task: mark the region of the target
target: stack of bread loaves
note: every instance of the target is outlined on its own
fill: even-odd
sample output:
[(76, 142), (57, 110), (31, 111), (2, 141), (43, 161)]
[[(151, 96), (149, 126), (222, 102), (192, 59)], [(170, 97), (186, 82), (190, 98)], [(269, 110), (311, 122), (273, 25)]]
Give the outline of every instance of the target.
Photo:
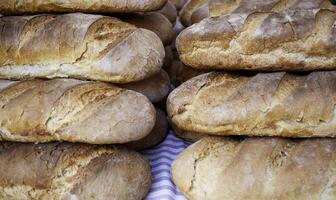
[[(172, 174), (174, 182), (189, 199), (204, 199), (267, 200), (272, 199), (285, 200), (329, 200), (336, 199), (336, 138), (336, 94), (336, 71), (327, 71), (336, 69), (336, 7), (328, 0), (240, 0), (234, 1), (210, 0), (205, 3), (209, 17), (187, 28), (178, 36), (176, 44), (181, 59), (185, 64), (197, 69), (216, 70), (229, 70), (235, 72), (211, 72), (196, 77), (182, 84), (169, 95), (167, 103), (168, 114), (177, 133), (184, 138), (198, 141), (185, 150), (173, 163)], [(231, 135), (244, 137), (223, 137)]]
[[(139, 149), (147, 148), (160, 142), (165, 136), (168, 129), (165, 114), (152, 105), (163, 100), (170, 90), (170, 82), (168, 76), (161, 68), (164, 62), (165, 51), (162, 43), (169, 43), (172, 37), (170, 21), (162, 14), (173, 5), (165, 5), (167, 0), (132, 0), (128, 1), (118, 0), (107, 1), (53, 0), (38, 1), (16, 0), (0, 1), (0, 28), (0, 127), (0, 173), (0, 199), (69, 199), (75, 197), (82, 200), (89, 199), (143, 199), (149, 190), (151, 181), (150, 165), (140, 154), (116, 144), (125, 144), (128, 148)], [(164, 26), (153, 32), (148, 30), (154, 22)], [(122, 21), (107, 14), (112, 14), (122, 17)]]

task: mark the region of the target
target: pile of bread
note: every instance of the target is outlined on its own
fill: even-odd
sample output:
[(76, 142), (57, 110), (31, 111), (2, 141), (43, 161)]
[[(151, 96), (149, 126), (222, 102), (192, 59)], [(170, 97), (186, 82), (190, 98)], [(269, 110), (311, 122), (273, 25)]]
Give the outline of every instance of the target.
[(173, 181), (187, 198), (201, 200), (205, 199), (220, 200), (226, 199), (245, 200), (308, 200), (329, 200), (336, 199), (336, 127), (336, 70), (336, 50), (336, 6), (329, 0), (197, 0), (189, 0), (180, 13), (181, 22), (188, 27), (180, 33), (176, 40), (176, 46), (182, 62), (197, 71), (212, 71), (193, 78), (183, 83), (170, 94), (167, 101), (167, 110), (174, 129), (180, 137), (197, 142), (187, 148), (174, 162), (172, 168)]
[(151, 172), (149, 162), (141, 155), (134, 151), (151, 147), (161, 142), (167, 134), (168, 124), (165, 114), (159, 107), (165, 108), (165, 99), (172, 88), (168, 75), (162, 68), (171, 64), (171, 57), (165, 55), (171, 54), (171, 45), (175, 36), (173, 29), (177, 15), (175, 4), (181, 4), (181, 1), (153, 0), (114, 0), (110, 1), (50, 0), (40, 1), (18, 0), (0, 1), (0, 28), (0, 141), (0, 189), (0, 199), (143, 199), (149, 191), (151, 183)]

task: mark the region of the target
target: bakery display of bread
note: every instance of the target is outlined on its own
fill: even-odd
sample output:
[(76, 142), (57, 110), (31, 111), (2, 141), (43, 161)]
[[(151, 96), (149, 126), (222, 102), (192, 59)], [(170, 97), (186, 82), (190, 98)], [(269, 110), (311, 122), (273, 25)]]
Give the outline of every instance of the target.
[(183, 63), (196, 68), (238, 70), (279, 71), (296, 71), (329, 70), (336, 69), (336, 30), (335, 26), (336, 14), (336, 6), (332, 5), (329, 0), (295, 0), (291, 1), (281, 0), (259, 1), (235, 1), (235, 9), (230, 10), (230, 6), (227, 7), (229, 14), (205, 19), (198, 23), (184, 30), (177, 38), (176, 45)]
[(293, 140), (278, 138), (250, 138), (242, 140), (235, 140), (228, 138), (204, 138), (186, 149), (173, 163), (172, 168), (172, 176), (175, 183), (185, 196), (191, 200), (201, 200), (205, 199), (220, 200), (225, 199), (246, 200), (250, 199), (267, 200), (271, 199), (282, 200), (309, 200), (336, 199), (336, 189), (335, 185), (336, 179), (335, 173), (336, 165), (336, 139), (315, 139)]
[(0, 26), (3, 30), (0, 34), (0, 78), (8, 79), (48, 78), (65, 77), (95, 80), (118, 83), (124, 83), (136, 81), (144, 79), (159, 72), (163, 62), (164, 54), (164, 49), (162, 43), (155, 33), (147, 30), (139, 28), (111, 17), (74, 13), (75, 14), (55, 15), (19, 16), (0, 17)]
[(158, 144), (164, 140), (167, 135), (169, 127), (168, 126), (168, 122), (165, 114), (161, 109), (157, 108), (156, 109), (156, 121), (155, 125), (150, 133), (145, 137), (137, 141), (135, 141), (125, 144), (128, 148), (136, 150), (141, 150), (149, 148), (154, 146)]
[(174, 36), (173, 26), (172, 24), (165, 16), (158, 12), (152, 12), (148, 13), (143, 13), (139, 14), (127, 15), (121, 18), (122, 20), (126, 22), (134, 25), (140, 28), (148, 29), (149, 30), (157, 34), (157, 35), (161, 40), (164, 45), (170, 45), (175, 35)]
[(89, 200), (93, 199), (102, 200), (108, 199), (123, 200), (133, 199), (138, 200), (144, 199), (150, 188), (151, 182), (151, 169), (148, 161), (139, 154), (121, 147), (88, 145), (76, 143), (46, 143), (42, 144), (20, 143), (13, 143), (5, 142), (0, 144), (0, 198), (11, 200), (18, 199), (22, 200), (43, 199), (74, 199), (70, 197), (76, 197), (81, 200)]
[(27, 81), (10, 81), (4, 80), (0, 81), (0, 140), (27, 142), (36, 142), (61, 141), (78, 142), (98, 144), (124, 143), (138, 140), (148, 135), (154, 126), (155, 122), (155, 109), (151, 102), (142, 94), (129, 90), (119, 88), (109, 84), (68, 79), (40, 80), (36, 79)]
[(29, 14), (42, 13), (69, 13), (73, 12), (104, 13), (120, 13), (143, 12), (157, 10), (163, 7), (167, 0), (106, 0), (91, 0), (89, 1), (77, 0), (18, 0), (4, 0), (0, 2), (0, 13), (7, 15)]
[(170, 80), (168, 74), (163, 70), (162, 70), (157, 74), (156, 74), (149, 78), (141, 81), (122, 85), (119, 85), (120, 87), (135, 91), (140, 93), (146, 96), (152, 103), (156, 103), (162, 101), (166, 96), (167, 98), (169, 91), (170, 93), (171, 87)]
[(174, 24), (177, 18), (177, 12), (176, 8), (173, 3), (169, 0), (168, 0), (164, 7), (159, 10), (158, 12), (165, 16), (172, 24)]
[(195, 11), (199, 9), (207, 4), (209, 0), (188, 0), (184, 5), (181, 10), (179, 14), (180, 18), (181, 21), (184, 26), (188, 26), (192, 25), (191, 18), (191, 17)]
[(215, 135), (279, 136), (290, 137), (336, 137), (336, 71), (328, 71), (326, 72), (313, 72), (306, 75), (297, 75), (283, 72), (269, 73), (261, 73), (251, 76), (220, 72), (212, 72), (198, 76), (184, 83), (172, 92), (170, 94), (167, 101), (167, 110), (173, 124), (181, 130)]

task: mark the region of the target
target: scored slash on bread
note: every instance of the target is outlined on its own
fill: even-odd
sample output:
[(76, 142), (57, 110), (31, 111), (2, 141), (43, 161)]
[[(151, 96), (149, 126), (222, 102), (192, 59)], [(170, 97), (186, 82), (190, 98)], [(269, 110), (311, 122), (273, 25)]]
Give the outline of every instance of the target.
[(61, 141), (78, 142), (98, 144), (124, 143), (138, 140), (148, 135), (155, 124), (155, 109), (151, 102), (142, 94), (129, 90), (119, 88), (110, 84), (95, 82), (90, 82), (71, 79), (64, 79), (42, 80), (37, 79), (28, 81), (13, 81), (1, 80), (0, 85), (0, 140), (4, 140), (26, 142), (36, 142)]
[(115, 18), (102, 16), (77, 13), (60, 15), (17, 16), (0, 17), (0, 26), (3, 30), (0, 34), (0, 78), (5, 79), (55, 78), (64, 77), (95, 80), (118, 83), (126, 83), (144, 79), (159, 72), (163, 63), (164, 55), (164, 48), (158, 36), (153, 32), (130, 25)]
[[(222, 10), (218, 11), (222, 15), (205, 19), (200, 22), (184, 30), (177, 38), (176, 45), (183, 63), (196, 68), (213, 69), (240, 70), (284, 71), (303, 71), (335, 69), (336, 63), (336, 6), (332, 5), (329, 0), (313, 0), (299, 1), (274, 0), (272, 1), (237, 1), (233, 8), (229, 7), (227, 11)], [(210, 6), (210, 16), (212, 11)]]

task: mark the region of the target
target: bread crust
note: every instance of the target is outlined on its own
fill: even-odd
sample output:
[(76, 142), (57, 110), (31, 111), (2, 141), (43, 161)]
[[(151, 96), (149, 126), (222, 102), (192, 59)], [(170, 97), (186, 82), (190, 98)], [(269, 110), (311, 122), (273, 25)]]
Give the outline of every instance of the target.
[(186, 132), (192, 132), (216, 135), (278, 136), (289, 137), (335, 137), (336, 129), (336, 71), (330, 71), (328, 72), (313, 72), (307, 75), (297, 75), (283, 72), (271, 73), (262, 73), (252, 76), (248, 76), (233, 74), (222, 72), (213, 72), (198, 76), (184, 83), (176, 89), (168, 96), (167, 105), (167, 112), (173, 124), (178, 128)]
[(203, 6), (208, 3), (208, 0), (188, 0), (184, 5), (181, 10), (179, 14), (180, 20), (181, 21), (183, 25), (187, 27), (192, 25), (191, 18), (194, 12)]
[(126, 83), (144, 79), (156, 73), (158, 73), (163, 63), (164, 55), (164, 48), (161, 41), (153, 32), (130, 25), (115, 18), (77, 13), (62, 15), (13, 16), (0, 18), (0, 26), (3, 30), (0, 35), (0, 78), (5, 79), (52, 78), (65, 77), (95, 80), (118, 83)]
[(146, 97), (139, 93), (132, 91), (116, 87), (110, 84), (95, 82), (89, 82), (71, 79), (38, 80), (34, 80), (17, 82), (2, 80), (0, 85), (4, 85), (0, 92), (0, 140), (4, 140), (26, 142), (31, 142), (66, 141), (99, 144), (124, 143), (141, 139), (147, 135), (152, 129), (155, 123), (155, 110), (153, 105)]
[(70, 13), (74, 12), (95, 13), (120, 13), (143, 12), (157, 10), (161, 8), (165, 4), (167, 0), (130, 0), (126, 1), (122, 0), (93, 0), (89, 1), (75, 0), (45, 0), (41, 1), (25, 0), (8, 0), (0, 2), (0, 13), (7, 15), (20, 15), (25, 14), (48, 13)]
[(305, 200), (336, 199), (336, 190), (335, 186), (336, 178), (335, 174), (336, 164), (336, 139), (315, 139), (293, 140), (278, 138), (249, 138), (241, 141), (228, 138), (204, 138), (189, 147), (179, 155), (172, 165), (172, 173), (173, 181), (181, 191), (188, 199), (193, 200), (209, 199), (214, 200), (230, 199), (241, 200), (255, 199), (256, 200)]
[(0, 158), (1, 162), (0, 171), (0, 198), (12, 200), (17, 199), (27, 200), (68, 199), (72, 195), (76, 195), (79, 199), (86, 200), (94, 198), (99, 200), (108, 199), (143, 199), (149, 191), (151, 183), (151, 172), (149, 162), (139, 154), (118, 146), (104, 146), (88, 145), (76, 143), (46, 143), (42, 144), (16, 143), (4, 142), (0, 144)]
[(167, 1), (167, 2), (164, 7), (163, 7), (159, 10), (157, 12), (162, 14), (163, 15), (173, 24), (175, 24), (177, 17), (177, 12), (176, 8), (172, 2), (171, 1)]
[[(177, 37), (176, 45), (181, 59), (185, 64), (196, 68), (238, 70), (277, 71), (300, 71), (323, 70), (335, 69), (336, 63), (336, 30), (335, 26), (336, 16), (336, 7), (331, 4), (329, 0), (317, 0), (295, 1), (275, 0), (273, 1), (240, 1), (233, 10), (230, 10), (230, 5), (227, 9), (228, 14), (206, 19), (197, 24), (186, 29)], [(273, 4), (262, 4), (266, 2)]]

